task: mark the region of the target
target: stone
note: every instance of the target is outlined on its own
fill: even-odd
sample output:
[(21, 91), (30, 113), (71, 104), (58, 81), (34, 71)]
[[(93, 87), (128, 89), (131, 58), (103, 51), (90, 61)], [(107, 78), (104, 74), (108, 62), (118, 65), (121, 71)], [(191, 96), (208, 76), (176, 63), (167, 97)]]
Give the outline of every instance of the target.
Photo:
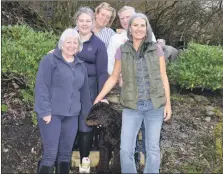
[(18, 89), (19, 87), (14, 81), (12, 84), (15, 89)]
[(208, 116), (212, 116), (215, 115), (215, 112), (211, 111), (207, 111), (206, 113)]
[(211, 117), (206, 117), (205, 120), (206, 122), (210, 122), (211, 121)]
[(1, 150), (5, 153), (7, 153), (9, 150), (10, 149), (4, 148)]
[(216, 109), (214, 107), (210, 106), (206, 106), (205, 108), (207, 112), (210, 111), (214, 111)]
[(208, 99), (204, 96), (198, 95), (192, 95), (192, 96), (197, 103), (202, 104), (209, 104), (209, 103)]

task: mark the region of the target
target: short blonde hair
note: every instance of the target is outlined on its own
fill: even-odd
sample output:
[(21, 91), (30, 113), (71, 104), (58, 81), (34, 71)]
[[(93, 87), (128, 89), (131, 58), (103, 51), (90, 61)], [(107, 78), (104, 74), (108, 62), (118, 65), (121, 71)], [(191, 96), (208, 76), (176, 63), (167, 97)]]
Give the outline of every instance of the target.
[(79, 44), (78, 45), (79, 49), (78, 47), (78, 52), (79, 52), (81, 51), (83, 47), (83, 43), (81, 41), (79, 33), (73, 28), (67, 28), (61, 35), (58, 43), (58, 47), (61, 51), (62, 47), (62, 46), (64, 42), (66, 39), (67, 38), (72, 36), (76, 38), (77, 38)]
[(99, 13), (101, 9), (105, 9), (112, 12), (112, 15), (110, 20), (107, 26), (105, 27), (111, 27), (112, 24), (116, 16), (116, 10), (112, 7), (106, 2), (102, 2), (102, 3), (98, 5), (95, 9), (95, 14), (98, 14)]

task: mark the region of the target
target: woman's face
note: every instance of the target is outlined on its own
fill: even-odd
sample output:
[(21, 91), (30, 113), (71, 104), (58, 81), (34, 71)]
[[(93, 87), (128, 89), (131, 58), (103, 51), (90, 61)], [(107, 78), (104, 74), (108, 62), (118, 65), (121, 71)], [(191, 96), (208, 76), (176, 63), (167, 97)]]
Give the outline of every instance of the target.
[(102, 10), (101, 8), (97, 14), (95, 14), (95, 20), (96, 24), (102, 28), (106, 27), (109, 23), (110, 20), (112, 16), (112, 11), (110, 11), (104, 8), (102, 8)]
[(92, 17), (88, 14), (86, 13), (84, 13), (80, 15), (77, 20), (77, 27), (80, 34), (85, 35), (90, 33), (92, 29), (93, 23)]
[(73, 36), (70, 36), (66, 38), (62, 46), (62, 53), (67, 56), (71, 56), (75, 55), (78, 51), (79, 45), (78, 38), (77, 38)]
[(143, 40), (145, 38), (147, 30), (146, 32), (146, 21), (144, 19), (140, 18), (136, 18), (134, 19), (133, 19), (130, 29), (130, 31), (132, 35), (133, 39), (139, 40)]

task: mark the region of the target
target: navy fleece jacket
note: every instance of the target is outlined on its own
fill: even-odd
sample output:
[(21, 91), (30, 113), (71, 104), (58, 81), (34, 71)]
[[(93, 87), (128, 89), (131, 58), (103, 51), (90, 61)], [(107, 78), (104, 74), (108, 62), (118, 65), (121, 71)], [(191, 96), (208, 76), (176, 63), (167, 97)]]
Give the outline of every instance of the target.
[(80, 113), (86, 116), (90, 110), (92, 106), (88, 82), (88, 77), (87, 70), (83, 62), (76, 56), (73, 63), (69, 63), (62, 57), (62, 53), (60, 49), (55, 49), (55, 51), (51, 54), (46, 55), (41, 61), (39, 67), (36, 79), (35, 94), (35, 110), (39, 118), (43, 118), (45, 116), (51, 115), (74, 116), (78, 116)]

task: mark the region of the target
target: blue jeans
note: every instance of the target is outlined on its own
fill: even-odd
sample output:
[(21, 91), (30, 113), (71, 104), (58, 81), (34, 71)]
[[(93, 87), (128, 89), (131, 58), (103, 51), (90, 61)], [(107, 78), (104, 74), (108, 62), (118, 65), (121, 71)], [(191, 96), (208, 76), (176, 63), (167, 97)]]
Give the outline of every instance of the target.
[(164, 116), (164, 108), (162, 107), (158, 109), (154, 109), (153, 105), (150, 99), (146, 101), (139, 101), (137, 105), (137, 110), (127, 109), (123, 109), (122, 118), (121, 141), (121, 147), (120, 153), (121, 167), (122, 173), (137, 173), (135, 164), (134, 155), (136, 143), (136, 138), (143, 121), (144, 121), (145, 131), (146, 159), (144, 173), (159, 173), (160, 163), (160, 144), (159, 146), (160, 138), (160, 134)]

